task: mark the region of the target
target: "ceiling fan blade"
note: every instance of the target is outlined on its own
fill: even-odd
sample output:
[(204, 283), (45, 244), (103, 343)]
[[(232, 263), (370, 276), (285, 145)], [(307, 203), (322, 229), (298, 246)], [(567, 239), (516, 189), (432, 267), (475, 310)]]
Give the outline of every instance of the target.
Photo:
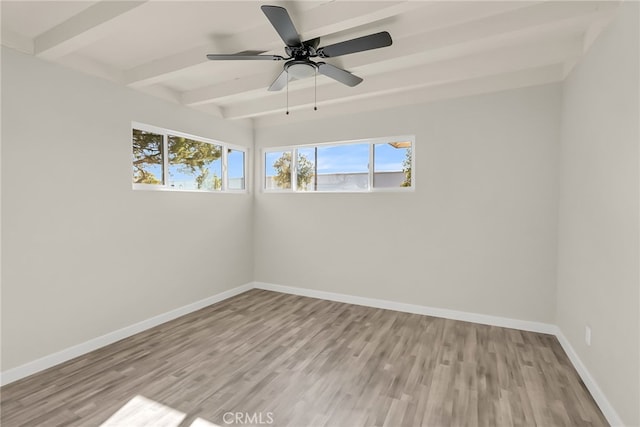
[(353, 39), (346, 41), (323, 47), (318, 49), (318, 55), (321, 57), (333, 57), (365, 51), (389, 46), (393, 43), (390, 34), (385, 31)]
[(295, 27), (286, 9), (282, 7), (276, 6), (263, 5), (261, 8), (264, 13), (273, 26), (287, 46), (292, 47), (296, 47), (301, 46), (302, 43)]
[(318, 63), (318, 72), (348, 86), (353, 87), (357, 85), (363, 81), (363, 79), (347, 71), (329, 64), (325, 63)]
[(304, 46), (308, 46), (313, 48), (314, 50), (317, 49), (320, 42), (320, 37), (318, 37), (316, 38), (304, 41), (303, 44)]
[(289, 75), (286, 71), (287, 70), (283, 70), (274, 81), (267, 90), (272, 91), (277, 91), (281, 90), (286, 86)]
[(258, 55), (236, 54), (208, 54), (207, 57), (210, 60), (262, 60), (277, 61), (285, 59), (284, 57), (277, 55)]

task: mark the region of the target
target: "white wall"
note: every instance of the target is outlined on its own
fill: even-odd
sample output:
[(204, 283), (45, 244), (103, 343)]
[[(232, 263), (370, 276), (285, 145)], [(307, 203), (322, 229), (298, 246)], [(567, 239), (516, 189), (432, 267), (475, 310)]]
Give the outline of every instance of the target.
[[(640, 343), (639, 210), (638, 206), (639, 184), (639, 59), (638, 2), (623, 2), (615, 20), (596, 41), (586, 56), (565, 81), (563, 94), (559, 224), (559, 245), (557, 323), (627, 426), (640, 426)], [(592, 328), (592, 346), (586, 346), (584, 338), (586, 324)]]
[[(555, 312), (557, 189), (557, 168), (560, 121), (560, 85), (549, 85), (402, 108), (279, 126), (256, 129), (256, 154), (264, 147), (411, 134), (416, 134), (415, 161), (416, 192), (411, 193), (337, 194), (279, 194), (256, 192), (255, 211), (255, 280), (264, 282), (533, 321), (553, 323)], [(258, 177), (262, 161), (256, 161)]]
[(230, 123), (117, 86), (106, 81), (80, 74), (7, 49), (2, 49), (2, 238), (2, 371), (11, 368), (137, 322), (252, 281), (252, 195), (132, 191), (131, 185), (131, 120), (138, 121), (246, 146), (252, 146), (253, 131), (249, 123)]

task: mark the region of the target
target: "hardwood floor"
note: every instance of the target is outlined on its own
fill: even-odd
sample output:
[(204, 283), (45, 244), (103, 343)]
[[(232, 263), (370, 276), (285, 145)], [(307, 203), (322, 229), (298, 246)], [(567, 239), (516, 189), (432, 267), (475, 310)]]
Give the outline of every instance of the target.
[[(115, 414), (110, 423), (130, 427), (141, 424), (145, 414), (162, 415), (162, 408), (178, 411), (175, 418), (165, 414), (164, 422), (147, 421), (147, 425), (185, 426), (267, 425), (270, 420), (277, 426), (535, 426), (601, 426), (608, 425), (554, 336), (256, 290), (250, 291), (1, 388), (2, 426), (99, 426)], [(131, 405), (147, 405), (149, 399), (162, 405), (130, 412)]]

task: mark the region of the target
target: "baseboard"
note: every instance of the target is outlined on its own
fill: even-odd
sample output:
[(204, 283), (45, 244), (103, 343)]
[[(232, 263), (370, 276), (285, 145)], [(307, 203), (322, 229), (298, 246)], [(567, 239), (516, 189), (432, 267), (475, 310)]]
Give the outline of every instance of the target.
[(311, 289), (286, 286), (254, 281), (254, 288), (327, 300), (384, 309), (451, 319), (534, 332), (549, 334), (556, 336), (565, 352), (609, 423), (612, 427), (625, 426), (617, 413), (575, 352), (569, 342), (556, 325), (466, 312), (431, 307), (349, 295), (315, 290)]
[(339, 302), (410, 313), (477, 323), (548, 334), (554, 334), (557, 329), (555, 325), (538, 322), (507, 318), (467, 312), (397, 302), (323, 291), (258, 282), (254, 282), (254, 287), (260, 289)]
[(253, 283), (245, 284), (178, 308), (131, 325), (46, 356), (0, 373), (0, 385), (5, 385), (72, 359), (115, 342), (200, 309), (247, 291), (253, 288)]
[(624, 426), (623, 422), (600, 388), (595, 380), (591, 375), (568, 340), (558, 326), (556, 328), (555, 334), (563, 349), (569, 358), (582, 380), (601, 410), (607, 420), (612, 427)]

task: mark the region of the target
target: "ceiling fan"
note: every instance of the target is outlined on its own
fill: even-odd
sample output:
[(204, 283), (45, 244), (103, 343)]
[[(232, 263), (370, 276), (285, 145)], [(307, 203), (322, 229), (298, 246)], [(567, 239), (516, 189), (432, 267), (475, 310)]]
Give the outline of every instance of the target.
[(207, 59), (212, 60), (254, 60), (285, 61), (282, 72), (269, 87), (268, 91), (278, 91), (284, 88), (290, 79), (299, 79), (314, 76), (317, 72), (353, 88), (364, 80), (363, 79), (345, 70), (324, 62), (314, 62), (310, 58), (330, 58), (389, 46), (393, 43), (390, 34), (385, 31), (357, 38), (322, 47), (319, 47), (320, 37), (306, 41), (302, 41), (286, 9), (278, 6), (262, 5), (261, 9), (285, 43), (285, 51), (288, 56), (252, 54), (243, 53), (231, 54), (208, 54)]

